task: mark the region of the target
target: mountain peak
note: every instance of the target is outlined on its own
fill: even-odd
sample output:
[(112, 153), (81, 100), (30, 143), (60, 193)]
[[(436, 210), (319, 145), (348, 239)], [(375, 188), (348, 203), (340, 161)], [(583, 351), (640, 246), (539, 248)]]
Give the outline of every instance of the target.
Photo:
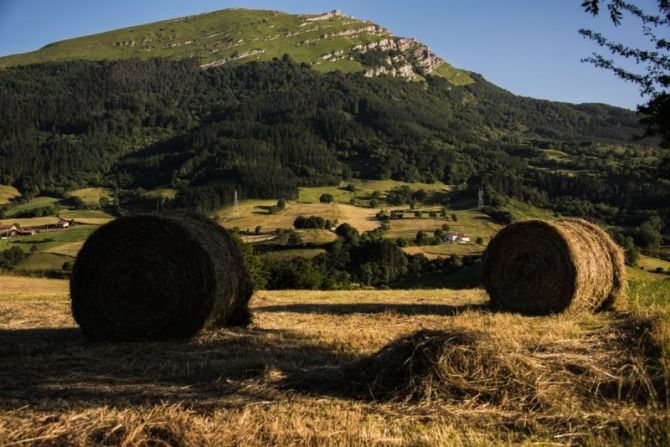
[(179, 59), (194, 57), (200, 59), (203, 68), (261, 60), (267, 60), (287, 54), (299, 63), (305, 63), (322, 72), (340, 70), (344, 72), (361, 72), (368, 76), (388, 75), (410, 79), (418, 79), (427, 74), (442, 76), (455, 84), (465, 84), (473, 82), (467, 72), (456, 69), (437, 56), (425, 45), (415, 39), (395, 36), (391, 31), (375, 23), (348, 16), (339, 10), (316, 14), (293, 15), (278, 11), (234, 8), (140, 25), (52, 43), (37, 51), (0, 58), (0, 67), (51, 61), (84, 59), (89, 60), (114, 60), (132, 58), (146, 59), (156, 57)]

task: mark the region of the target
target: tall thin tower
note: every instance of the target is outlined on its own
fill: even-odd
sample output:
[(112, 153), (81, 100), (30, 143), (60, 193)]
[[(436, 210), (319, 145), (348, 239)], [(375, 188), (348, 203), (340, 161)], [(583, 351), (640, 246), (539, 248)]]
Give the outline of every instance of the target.
[(235, 218), (239, 218), (240, 216), (240, 208), (238, 194), (237, 190), (235, 190), (233, 208), (232, 213), (232, 217)]
[(478, 193), (478, 210), (481, 210), (484, 206), (484, 191), (482, 187), (480, 187)]

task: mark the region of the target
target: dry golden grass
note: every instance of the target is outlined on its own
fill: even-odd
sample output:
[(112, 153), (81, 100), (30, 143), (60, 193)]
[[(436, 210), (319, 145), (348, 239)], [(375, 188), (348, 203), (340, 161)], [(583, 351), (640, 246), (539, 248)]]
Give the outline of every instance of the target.
[(305, 203), (289, 202), (286, 209), (275, 214), (268, 214), (267, 208), (277, 203), (272, 200), (249, 200), (240, 202), (240, 218), (231, 217), (232, 207), (227, 207), (218, 213), (217, 220), (225, 227), (230, 228), (237, 227), (243, 230), (253, 231), (257, 226), (261, 226), (263, 231), (270, 231), (279, 228), (293, 228), (293, 223), (298, 216), (319, 216), (325, 219), (336, 220), (340, 223), (348, 223), (356, 228), (361, 232), (377, 228), (379, 223), (374, 216), (380, 209), (362, 208), (346, 204), (333, 203), (329, 204), (317, 203)]
[[(615, 313), (530, 317), (487, 311), (485, 294), (482, 290), (376, 291), (261, 291), (251, 300), (255, 318), (250, 328), (207, 332), (188, 342), (104, 344), (85, 340), (68, 314), (67, 282), (0, 277), (0, 445), (313, 445), (548, 445), (662, 445), (668, 441), (669, 423), (667, 387), (668, 373), (658, 366), (667, 356), (661, 349), (670, 339), (665, 314), (621, 306)], [(404, 338), (419, 330), (445, 331), (450, 336), (435, 345)]]
[(8, 203), (12, 199), (21, 196), (21, 194), (15, 187), (0, 184), (0, 205)]
[(112, 217), (107, 218), (103, 217), (74, 217), (74, 220), (76, 223), (88, 225), (103, 225), (115, 219)]
[(41, 278), (31, 278), (19, 276), (0, 276), (0, 302), (5, 305), (15, 299), (38, 299), (52, 297), (63, 301), (67, 296), (69, 286), (67, 281)]
[(45, 216), (47, 217), (25, 218), (11, 218), (0, 219), (0, 224), (4, 225), (8, 225), (17, 224), (23, 227), (28, 227), (49, 225), (53, 225), (59, 222), (58, 218), (54, 216)]

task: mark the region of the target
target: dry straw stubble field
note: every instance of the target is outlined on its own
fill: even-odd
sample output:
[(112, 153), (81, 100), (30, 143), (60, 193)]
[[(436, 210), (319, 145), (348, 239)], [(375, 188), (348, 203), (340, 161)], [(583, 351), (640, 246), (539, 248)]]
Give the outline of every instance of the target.
[(0, 292), (0, 445), (382, 445), (489, 445), (493, 444), (608, 445), (615, 443), (662, 445), (668, 441), (668, 331), (667, 288), (632, 287), (629, 298), (612, 312), (598, 314), (576, 313), (543, 318), (488, 312), (486, 294), (482, 290), (356, 291), (262, 291), (252, 297), (253, 324), (245, 329), (208, 331), (187, 342), (103, 343), (86, 340), (71, 320), (66, 281), (1, 277)]

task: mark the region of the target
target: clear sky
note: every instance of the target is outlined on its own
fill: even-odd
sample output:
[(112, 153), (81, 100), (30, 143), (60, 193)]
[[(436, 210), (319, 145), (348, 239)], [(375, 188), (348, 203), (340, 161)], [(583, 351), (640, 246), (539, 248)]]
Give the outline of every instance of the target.
[[(340, 8), (345, 14), (374, 21), (401, 36), (415, 37), (430, 46), (437, 54), (456, 66), (480, 73), (494, 83), (519, 95), (571, 102), (600, 102), (631, 108), (642, 102), (637, 88), (614, 77), (611, 73), (602, 71), (579, 61), (595, 49), (594, 44), (582, 38), (577, 31), (582, 26), (605, 32), (632, 45), (645, 45), (638, 22), (626, 17), (622, 26), (614, 29), (605, 16), (594, 18), (581, 11), (580, 0), (267, 0), (0, 0), (0, 55), (4, 55), (35, 50), (51, 42), (137, 24), (232, 7), (241, 7), (280, 10), (293, 13), (316, 13)], [(655, 0), (641, 0), (636, 3), (653, 6)]]

